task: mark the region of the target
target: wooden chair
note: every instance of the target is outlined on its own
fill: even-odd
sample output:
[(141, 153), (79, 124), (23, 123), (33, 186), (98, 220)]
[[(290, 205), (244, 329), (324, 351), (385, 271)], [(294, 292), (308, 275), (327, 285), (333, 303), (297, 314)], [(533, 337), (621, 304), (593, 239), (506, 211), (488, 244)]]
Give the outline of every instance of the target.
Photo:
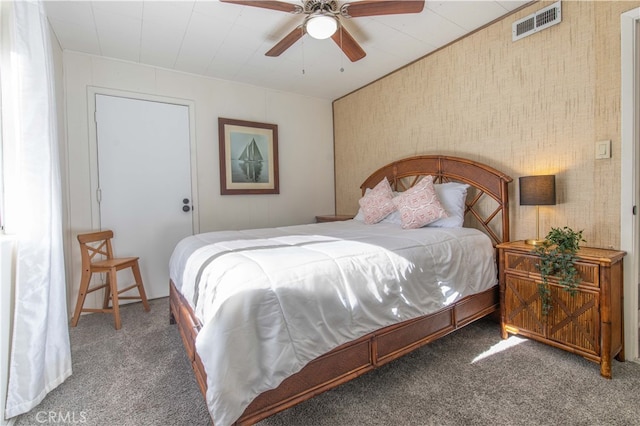
[[(82, 273), (79, 293), (71, 326), (75, 327), (82, 312), (90, 312), (113, 313), (116, 331), (121, 328), (121, 323), (119, 309), (119, 301), (126, 299), (141, 299), (145, 312), (150, 310), (143, 285), (138, 262), (139, 257), (114, 258), (111, 242), (113, 235), (111, 229), (99, 232), (81, 234), (77, 237), (80, 244), (82, 260)], [(82, 308), (87, 294), (103, 288), (105, 289), (102, 309)], [(118, 291), (117, 276), (117, 271), (127, 268), (131, 268), (136, 283)], [(91, 279), (93, 273), (107, 273), (106, 283), (89, 289)], [(120, 296), (120, 294), (137, 287), (139, 296)], [(99, 255), (104, 256), (100, 259), (93, 259)], [(113, 302), (109, 309), (109, 300)]]

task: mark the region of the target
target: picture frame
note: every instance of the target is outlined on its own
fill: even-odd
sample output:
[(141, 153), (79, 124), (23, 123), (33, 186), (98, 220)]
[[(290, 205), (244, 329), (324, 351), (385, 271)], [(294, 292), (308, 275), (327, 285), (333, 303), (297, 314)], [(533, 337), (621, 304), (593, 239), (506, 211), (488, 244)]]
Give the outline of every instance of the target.
[(218, 121), (221, 195), (262, 194), (279, 194), (278, 145), (278, 125), (219, 117)]

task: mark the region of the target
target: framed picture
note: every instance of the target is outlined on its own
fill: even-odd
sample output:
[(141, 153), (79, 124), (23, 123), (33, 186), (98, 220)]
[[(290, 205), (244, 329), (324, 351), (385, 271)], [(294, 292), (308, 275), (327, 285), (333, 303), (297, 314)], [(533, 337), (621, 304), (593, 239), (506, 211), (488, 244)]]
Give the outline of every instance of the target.
[(278, 159), (278, 144), (277, 125), (224, 118), (218, 118), (221, 195), (251, 194), (279, 194)]

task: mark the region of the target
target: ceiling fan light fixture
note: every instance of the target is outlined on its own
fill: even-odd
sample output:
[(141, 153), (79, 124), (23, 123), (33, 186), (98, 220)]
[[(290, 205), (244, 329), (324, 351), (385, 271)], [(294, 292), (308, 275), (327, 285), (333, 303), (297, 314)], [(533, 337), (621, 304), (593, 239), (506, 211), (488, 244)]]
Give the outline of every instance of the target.
[(332, 14), (319, 13), (310, 16), (306, 21), (305, 27), (308, 34), (315, 39), (326, 39), (332, 36), (338, 30), (338, 22), (335, 16), (331, 15)]

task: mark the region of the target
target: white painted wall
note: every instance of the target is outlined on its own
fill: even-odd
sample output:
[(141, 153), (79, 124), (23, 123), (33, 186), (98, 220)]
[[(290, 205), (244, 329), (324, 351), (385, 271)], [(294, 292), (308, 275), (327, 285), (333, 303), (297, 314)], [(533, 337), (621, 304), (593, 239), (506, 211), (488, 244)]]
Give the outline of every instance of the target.
[[(335, 209), (334, 188), (332, 107), (330, 101), (231, 82), (176, 72), (158, 68), (65, 51), (63, 55), (67, 127), (68, 185), (68, 207), (69, 221), (67, 234), (74, 243), (76, 234), (90, 230), (97, 219), (92, 217), (92, 193), (90, 184), (89, 139), (91, 120), (88, 116), (87, 93), (90, 87), (96, 87), (187, 100), (195, 104), (195, 128), (196, 147), (198, 216), (200, 232), (228, 229), (256, 228), (311, 223), (315, 215), (333, 213)], [(280, 195), (220, 195), (217, 117), (232, 118), (260, 122), (278, 124)], [(74, 308), (79, 282), (80, 262), (78, 244), (72, 244), (72, 256), (66, 257), (69, 279), (69, 307)]]

